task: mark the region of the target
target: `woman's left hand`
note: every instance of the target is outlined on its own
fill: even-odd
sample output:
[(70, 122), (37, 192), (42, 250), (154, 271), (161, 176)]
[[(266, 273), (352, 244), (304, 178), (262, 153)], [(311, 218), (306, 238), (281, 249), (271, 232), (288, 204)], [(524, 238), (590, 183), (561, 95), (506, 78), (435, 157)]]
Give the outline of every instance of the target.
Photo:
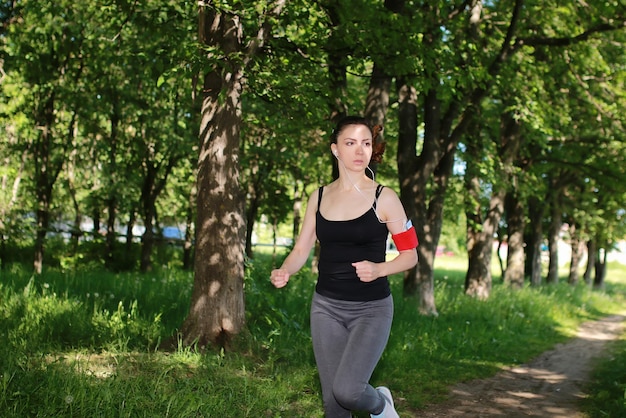
[(370, 282), (375, 280), (380, 277), (378, 265), (379, 264), (368, 261), (362, 261), (358, 262), (352, 263), (352, 266), (355, 267), (357, 275), (362, 282)]

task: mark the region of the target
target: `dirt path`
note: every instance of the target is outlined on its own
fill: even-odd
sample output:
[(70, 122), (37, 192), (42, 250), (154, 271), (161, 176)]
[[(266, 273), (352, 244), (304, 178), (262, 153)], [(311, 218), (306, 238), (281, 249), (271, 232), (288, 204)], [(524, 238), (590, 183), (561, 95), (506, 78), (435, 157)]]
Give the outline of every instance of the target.
[(585, 416), (579, 411), (578, 403), (584, 396), (582, 390), (589, 377), (594, 359), (601, 355), (606, 343), (619, 337), (624, 327), (625, 315), (616, 315), (585, 323), (580, 327), (577, 337), (546, 352), (527, 364), (507, 369), (491, 378), (463, 383), (452, 388), (449, 399), (445, 402), (431, 407), (415, 416), (430, 418), (439, 417), (522, 417), (579, 418)]

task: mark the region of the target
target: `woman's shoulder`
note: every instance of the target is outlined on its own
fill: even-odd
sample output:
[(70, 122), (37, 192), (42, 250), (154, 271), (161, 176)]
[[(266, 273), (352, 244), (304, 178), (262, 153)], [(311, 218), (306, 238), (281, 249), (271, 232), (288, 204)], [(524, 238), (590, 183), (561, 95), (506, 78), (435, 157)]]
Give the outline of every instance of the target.
[(377, 183), (376, 184), (376, 190), (379, 191), (380, 195), (394, 196), (398, 196), (397, 195), (396, 191), (392, 188), (383, 184)]
[(382, 185), (378, 185), (376, 189), (380, 189), (378, 200), (387, 203), (399, 203), (400, 201), (399, 197), (397, 193), (393, 188)]
[(314, 189), (314, 190), (309, 196), (308, 200), (308, 204), (316, 204), (319, 202), (324, 191), (326, 186), (321, 184), (318, 188)]

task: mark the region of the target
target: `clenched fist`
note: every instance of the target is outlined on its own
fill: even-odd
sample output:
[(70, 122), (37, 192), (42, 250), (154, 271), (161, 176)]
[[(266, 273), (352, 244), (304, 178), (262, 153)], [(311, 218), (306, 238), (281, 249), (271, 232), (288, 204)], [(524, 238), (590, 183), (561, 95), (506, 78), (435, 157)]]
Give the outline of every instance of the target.
[(361, 261), (359, 262), (352, 263), (352, 266), (355, 267), (357, 275), (362, 282), (370, 282), (375, 280), (380, 277), (379, 271), (377, 263), (375, 263), (368, 261)]
[(277, 288), (281, 288), (283, 287), (288, 283), (290, 275), (286, 269), (276, 269), (272, 270), (270, 279), (272, 284)]

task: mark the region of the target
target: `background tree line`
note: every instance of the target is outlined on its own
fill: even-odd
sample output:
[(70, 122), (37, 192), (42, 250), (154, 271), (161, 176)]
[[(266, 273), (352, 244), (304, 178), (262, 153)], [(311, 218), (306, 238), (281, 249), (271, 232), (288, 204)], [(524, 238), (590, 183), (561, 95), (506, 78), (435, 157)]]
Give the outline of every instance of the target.
[[(84, 217), (94, 220), (92, 258), (111, 268), (152, 269), (153, 246), (163, 224), (186, 224), (184, 265), (196, 269), (191, 311), (181, 331), (187, 341), (224, 344), (243, 327), (244, 254), (253, 258), (252, 230), (263, 214), (273, 226), (291, 221), (296, 235), (302, 201), (330, 176), (328, 137), (335, 120), (347, 114), (359, 113), (385, 126), (386, 157), (376, 171), (379, 180), (397, 188), (420, 237), (419, 266), (404, 275), (404, 294), (416, 296), (420, 312), (437, 314), (433, 288), (434, 261), (444, 228), (461, 224), (469, 261), (464, 291), (472, 296), (488, 298), (492, 283), (491, 264), (495, 236), (509, 245), (502, 279), (512, 287), (558, 281), (558, 241), (565, 224), (572, 250), (569, 282), (578, 282), (579, 264), (585, 247), (588, 255), (584, 279), (602, 285), (607, 251), (624, 236), (625, 157), (623, 128), (626, 6), (620, 0), (562, 4), (555, 1), (293, 1), (179, 2), (172, 0), (91, 2), (1, 1), (0, 112), (3, 129), (0, 201), (1, 266), (13, 261), (11, 247), (28, 246), (36, 273), (44, 268), (46, 244), (58, 220), (72, 224), (71, 254), (78, 254)], [(145, 227), (138, 255), (133, 249), (132, 230), (138, 222)], [(548, 242), (550, 264), (544, 277), (541, 264), (541, 244)], [(118, 240), (118, 225), (125, 225), (124, 239)]]

